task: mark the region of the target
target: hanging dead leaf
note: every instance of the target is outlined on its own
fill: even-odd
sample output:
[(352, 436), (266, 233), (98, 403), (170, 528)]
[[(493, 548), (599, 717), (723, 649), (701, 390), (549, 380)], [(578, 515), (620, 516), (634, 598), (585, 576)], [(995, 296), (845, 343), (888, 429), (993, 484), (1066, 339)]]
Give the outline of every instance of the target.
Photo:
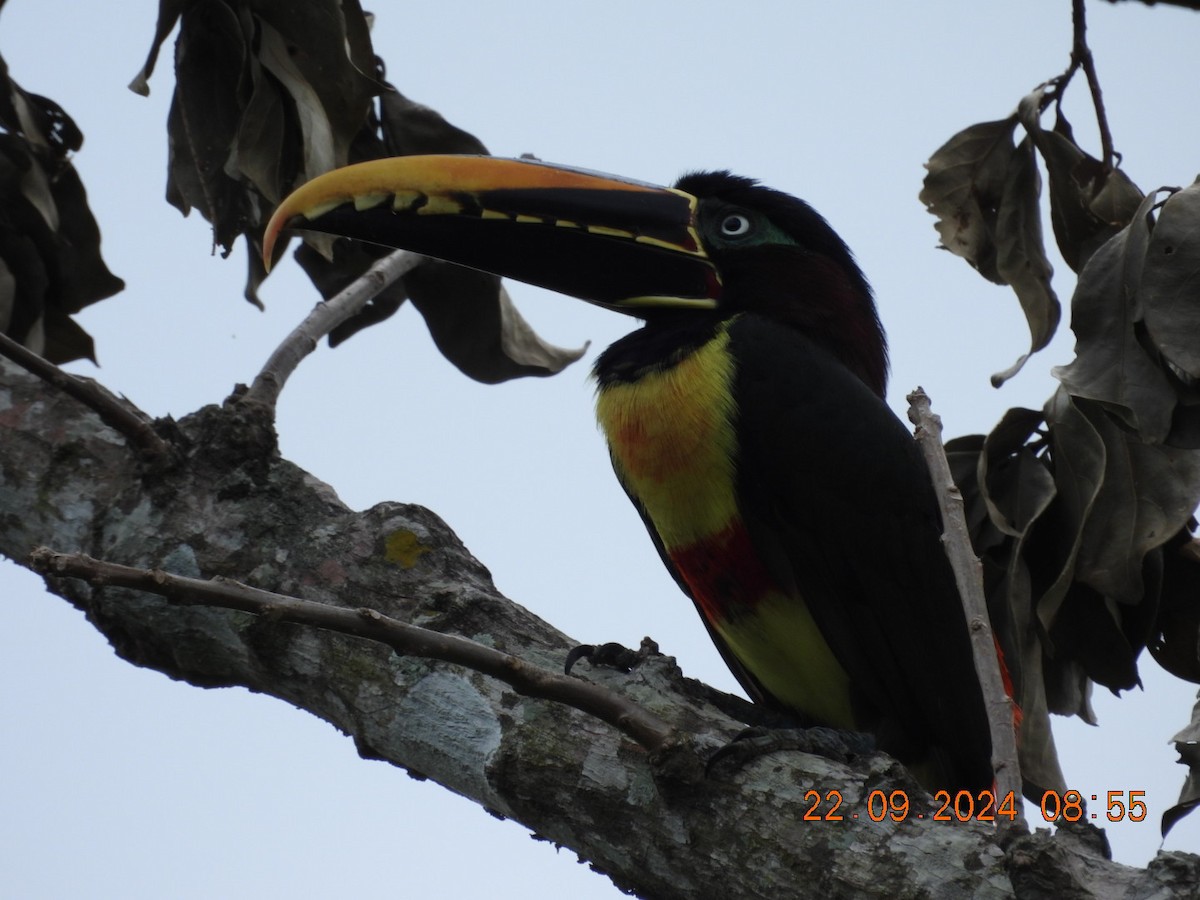
[(1008, 369), (992, 376), (992, 385), (998, 387), (1017, 373), (1032, 354), (1045, 347), (1054, 335), (1061, 316), (1060, 305), (1051, 286), (1052, 268), (1046, 256), (1042, 236), (1039, 200), (1040, 182), (1032, 143), (1027, 137), (1014, 149), (1006, 172), (996, 222), (997, 274), (1002, 281), (1012, 286), (1024, 311), (1031, 335), (1030, 350)]
[(1186, 526), (1200, 495), (1200, 451), (1147, 443), (1119, 426), (1103, 409), (1088, 406), (1085, 411), (1105, 446), (1105, 474), (1084, 531), (1076, 566), (1076, 580), (1088, 585), (1109, 600), (1132, 608), (1148, 597), (1153, 606), (1155, 592), (1147, 590), (1143, 575), (1145, 556), (1152, 550), (1161, 546)]
[(1030, 441), (1045, 421), (1041, 411), (1013, 407), (1006, 412), (1001, 421), (985, 439), (978, 465), (977, 486), (991, 522), (1007, 536), (1019, 538), (1024, 536), (1055, 495), (1054, 480), (1045, 463), (1035, 453)]
[(1033, 584), (1025, 552), (1027, 539), (1056, 496), (1055, 484), (1043, 453), (1041, 430), (1045, 419), (1040, 411), (1016, 408), (1010, 409), (982, 444), (976, 481), (980, 504), (986, 507), (990, 522), (1007, 536), (1002, 546), (989, 555), (988, 564), (994, 573), (988, 583), (989, 612), (1014, 684), (1014, 697), (1023, 713), (1019, 748), (1022, 777), (1042, 790), (1061, 790), (1064, 784), (1049, 717), (1051, 709), (1046, 693), (1044, 649), (1041, 628), (1034, 613)]
[(1182, 789), (1178, 802), (1164, 813), (1161, 820), (1161, 833), (1164, 838), (1176, 823), (1200, 805), (1200, 700), (1193, 708), (1190, 723), (1172, 738), (1180, 757), (1179, 763), (1188, 766), (1189, 772)]
[[(168, 120), (169, 162), (167, 197), (185, 214), (195, 207), (213, 224), (214, 241), (227, 255), (240, 234), (255, 244), (275, 203), (302, 181), (350, 161), (350, 147), (368, 121), (372, 99), (383, 87), (375, 78), (375, 61), (364, 16), (356, 0), (317, 0), (301, 5), (273, 0), (217, 0), (197, 5), (162, 0), (154, 39), (148, 59), (130, 87), (144, 93), (160, 47), (177, 20), (180, 24), (176, 47), (176, 85)], [(254, 303), (262, 273), (252, 265), (246, 294)]]
[(0, 59), (0, 208), (0, 330), (56, 364), (84, 358), (96, 361), (92, 338), (70, 317), (85, 307), (122, 290), (125, 284), (108, 270), (100, 254), (100, 233), (88, 205), (86, 191), (68, 156), (82, 145), (83, 135), (65, 111), (52, 100), (23, 90), (9, 76), (6, 64)]
[[(1089, 678), (1116, 691), (1138, 685), (1136, 658), (1158, 629), (1159, 599), (1164, 590), (1162, 547), (1186, 526), (1200, 491), (1200, 452), (1144, 442), (1119, 424), (1103, 406), (1086, 399), (1072, 397), (1061, 388), (1046, 409), (1057, 498), (1047, 517), (1036, 551), (1039, 568), (1045, 567), (1044, 583), (1049, 585), (1036, 599), (1038, 617), (1048, 638), (1047, 652), (1054, 661), (1080, 666)], [(1055, 710), (1076, 699), (1072, 674), (1070, 698), (1056, 698), (1051, 692), (1050, 709)]]
[(487, 154), (487, 149), (478, 138), (449, 122), (439, 112), (406, 97), (392, 87), (380, 96), (380, 130), (387, 155), (394, 156), (429, 154)]
[(1200, 543), (1192, 536), (1197, 526), (1193, 518), (1163, 549), (1163, 585), (1154, 632), (1148, 644), (1151, 653), (1160, 666), (1180, 678), (1200, 684)]
[(142, 96), (149, 96), (149, 80), (155, 67), (162, 44), (174, 29), (188, 0), (160, 0), (154, 38), (149, 52), (142, 68), (128, 86), (130, 90)]
[(945, 449), (954, 482), (963, 495), (968, 527), (976, 554), (985, 561), (993, 549), (1007, 540), (1007, 533), (993, 524), (986, 505), (981, 499), (978, 478), (979, 459), (984, 445), (985, 436), (976, 434), (956, 437), (946, 442)]
[(1052, 269), (1044, 252), (1039, 209), (1040, 184), (1033, 147), (1028, 139), (1013, 147), (1013, 133), (1018, 121), (1017, 113), (1006, 119), (976, 124), (958, 133), (934, 153), (926, 165), (928, 171), (919, 198), (937, 219), (936, 226), (944, 248), (962, 257), (991, 282), (1012, 286), (1027, 318), (1031, 335), (1030, 350), (1006, 370), (991, 377), (996, 387), (1018, 373), (1031, 354), (1044, 347), (1053, 336), (1060, 318), (1060, 306), (1051, 286)]
[(1052, 559), (1048, 567), (1049, 585), (1037, 601), (1038, 617), (1046, 631), (1050, 631), (1073, 579), (1075, 562), (1082, 539), (1082, 533), (1103, 482), (1106, 455), (1104, 443), (1090, 419), (1080, 408), (1078, 401), (1060, 387), (1045, 406), (1045, 416), (1053, 453), (1053, 469), (1057, 495), (1055, 507), (1055, 529), (1042, 552)]
[[(289, 0), (212, 0), (204, 5), (161, 1), (153, 46), (132, 88), (145, 91), (160, 46), (177, 20), (182, 20), (176, 46), (176, 88), (168, 123), (170, 154), (167, 196), (184, 214), (196, 207), (213, 225), (214, 242), (227, 254), (240, 234), (251, 243), (245, 296), (260, 306), (257, 291), (266, 276), (259, 250), (264, 223), (278, 201), (299, 184), (334, 167), (373, 158), (414, 153), (487, 153), (482, 143), (429, 108), (408, 99), (380, 80), (367, 20), (356, 0), (315, 0), (299, 9)], [(495, 278), (443, 266), (417, 270), (376, 298), (330, 336), (333, 345), (393, 314), (410, 295), (443, 353), (467, 375), (488, 382), (526, 375), (553, 374), (582, 354), (543, 342), (520, 316)], [(357, 278), (379, 256), (379, 251), (336, 246), (330, 237), (311, 236), (296, 256), (326, 298)]]
[(1177, 398), (1164, 369), (1145, 350), (1137, 334), (1141, 311), (1141, 289), (1142, 271), (1149, 242), (1154, 193), (1145, 199), (1129, 226), (1098, 250), (1080, 275), (1072, 302), (1071, 326), (1076, 335), (1075, 358), (1070, 364), (1051, 370), (1070, 394), (1101, 403), (1149, 442), (1162, 442), (1170, 432)]
[(1053, 131), (1041, 128), (1040, 119), (1044, 89), (1039, 89), (1023, 100), (1019, 108), (1021, 123), (1035, 143), (1047, 170), (1052, 224), (1060, 252), (1073, 271), (1079, 272), (1093, 253), (1132, 220), (1144, 195), (1121, 169), (1108, 166), (1083, 151), (1075, 140), (1072, 129), (1060, 106), (1056, 106), (1056, 121)]
[(170, 153), (169, 200), (186, 215), (195, 207), (213, 226), (214, 241), (227, 256), (249, 217), (249, 203), (243, 186), (225, 170), (239, 129), (242, 115), (240, 95), (248, 52), (247, 41), (235, 11), (222, 2), (193, 5), (183, 17), (176, 48), (176, 89), (168, 119)]
[[(1185, 189), (1175, 192), (1163, 203), (1145, 252), (1145, 262), (1138, 288), (1139, 306), (1144, 320), (1149, 341), (1161, 356), (1161, 361), (1172, 375), (1190, 390), (1200, 381), (1200, 350), (1196, 338), (1200, 331), (1200, 239), (1200, 180)], [(1200, 399), (1189, 391), (1189, 400)]]
[(587, 347), (571, 350), (548, 344), (536, 334), (516, 309), (499, 278), (437, 261), (431, 261), (409, 273), (404, 281), (413, 304), (423, 315), (441, 352), (465, 374), (484, 383), (495, 383), (526, 375), (552, 375), (581, 358)]
[[(522, 376), (555, 374), (580, 358), (587, 347), (573, 351), (543, 341), (520, 316), (496, 276), (432, 260), (375, 297), (363, 313), (340, 326), (330, 338), (334, 347), (360, 329), (389, 317), (409, 297), (424, 317), (440, 352), (463, 373), (483, 383), (495, 383)], [(340, 240), (336, 243), (332, 262), (307, 245), (302, 245), (295, 256), (327, 300), (358, 277), (351, 272), (364, 270), (386, 250)]]
[(1013, 132), (1018, 119), (1014, 115), (1002, 120), (975, 124), (956, 134), (936, 151), (925, 165), (927, 172), (919, 199), (937, 219), (935, 225), (944, 248), (963, 258), (987, 278), (997, 283), (1005, 283), (996, 269), (996, 224), (1000, 202), (1013, 152)]

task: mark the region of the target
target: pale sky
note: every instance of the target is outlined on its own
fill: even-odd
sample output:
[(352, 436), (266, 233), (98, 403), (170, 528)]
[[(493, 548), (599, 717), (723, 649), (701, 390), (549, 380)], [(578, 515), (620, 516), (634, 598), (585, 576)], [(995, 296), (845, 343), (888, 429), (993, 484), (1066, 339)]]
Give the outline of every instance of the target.
[[(375, 2), (375, 44), (398, 88), (479, 136), (497, 156), (523, 154), (661, 183), (693, 168), (728, 168), (809, 200), (847, 240), (874, 286), (892, 347), (892, 407), (902, 414), (905, 391), (923, 384), (951, 435), (988, 431), (1008, 406), (1040, 407), (1055, 387), (1048, 370), (1072, 358), (1068, 329), (999, 393), (987, 381), (1024, 351), (1028, 334), (1012, 292), (985, 283), (962, 261), (937, 250), (933, 221), (916, 200), (927, 156), (959, 128), (1007, 115), (1025, 92), (1065, 68), (1070, 47), (1069, 0), (911, 3), (529, 2), (410, 2)], [(202, 691), (121, 662), (78, 610), (44, 592), (38, 577), (0, 562), (0, 873), (0, 898), (314, 897), (356, 895), (617, 898), (612, 884), (517, 826), (388, 765), (359, 760), (349, 739), (302, 711), (243, 690)], [(630, 319), (518, 285), (509, 286), (522, 311), (549, 341), (592, 349), (561, 376), (488, 387), (469, 382), (440, 357), (412, 309), (304, 363), (282, 396), (279, 426), (283, 454), (332, 486), (355, 509), (386, 500), (424, 503), (446, 519), (509, 596), (581, 641), (636, 643), (649, 634), (693, 677), (737, 690), (689, 603), (670, 580), (612, 473), (593, 419), (588, 369), (597, 351), (634, 326)], [(129, 288), (79, 317), (96, 340), (101, 367), (74, 365), (153, 414), (182, 416), (251, 379), (271, 350), (318, 298), (290, 261), (264, 286), (265, 314), (241, 300), (244, 249), (225, 260), (211, 254), (208, 227), (197, 214), (186, 220), (162, 200), (166, 161), (165, 118), (173, 82), (169, 39), (146, 100), (125, 90), (148, 50), (157, 8), (150, 0), (106, 4), (46, 0), (9, 0), (0, 19), (0, 51), (21, 86), (59, 101), (87, 135), (76, 160), (104, 235), (105, 259)], [(1197, 109), (1199, 15), (1174, 9), (1092, 3), (1090, 32), (1118, 150), (1141, 188), (1191, 183), (1200, 167)], [(1175, 801), (1184, 774), (1167, 739), (1188, 721), (1196, 687), (1162, 674), (1147, 654), (1141, 663), (1145, 688), (1117, 701), (1097, 692), (1098, 728), (1055, 720), (1067, 783), (1085, 794), (1146, 789), (1150, 819), (1108, 828), (1117, 859), (1142, 866), (1158, 848), (1158, 816)], [(1093, 139), (1083, 83), (1070, 92), (1067, 108), (1082, 142)], [(1200, 815), (1176, 827), (1166, 848), (1200, 851)], [(1074, 276), (1056, 259), (1056, 289), (1066, 305)]]

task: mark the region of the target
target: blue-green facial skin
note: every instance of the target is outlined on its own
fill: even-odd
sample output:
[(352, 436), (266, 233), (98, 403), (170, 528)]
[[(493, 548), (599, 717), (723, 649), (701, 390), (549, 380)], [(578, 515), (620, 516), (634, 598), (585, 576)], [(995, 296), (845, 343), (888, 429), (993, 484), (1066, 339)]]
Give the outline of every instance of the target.
[(763, 213), (718, 201), (701, 201), (699, 212), (700, 230), (706, 247), (716, 251), (772, 245), (798, 246), (797, 242), (775, 224)]

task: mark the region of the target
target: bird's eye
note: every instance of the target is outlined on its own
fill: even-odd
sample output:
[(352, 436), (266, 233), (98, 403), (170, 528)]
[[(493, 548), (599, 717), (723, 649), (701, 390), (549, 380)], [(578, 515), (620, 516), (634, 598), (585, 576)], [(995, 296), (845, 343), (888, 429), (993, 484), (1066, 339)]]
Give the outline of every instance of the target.
[(720, 221), (720, 230), (722, 235), (726, 237), (743, 237), (751, 231), (752, 224), (749, 218), (742, 214), (734, 213), (726, 216)]

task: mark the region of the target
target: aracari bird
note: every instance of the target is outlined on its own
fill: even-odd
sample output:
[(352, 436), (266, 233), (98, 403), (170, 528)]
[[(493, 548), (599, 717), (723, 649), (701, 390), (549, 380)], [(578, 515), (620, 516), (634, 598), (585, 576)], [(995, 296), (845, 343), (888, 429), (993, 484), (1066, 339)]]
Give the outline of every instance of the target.
[(940, 518), (928, 473), (908, 430), (884, 403), (888, 351), (870, 288), (843, 241), (807, 203), (724, 171), (687, 174), (672, 189), (533, 161), (478, 157), (429, 156), (376, 160), (327, 173), (300, 187), (277, 209), (264, 237), (267, 262), (282, 228), (301, 228), (402, 248), (540, 286), (640, 318), (645, 324), (604, 351), (596, 361), (597, 413), (618, 478), (641, 515), (667, 568), (697, 609), (727, 664), (752, 698), (812, 724), (873, 734), (878, 746), (908, 765), (926, 787), (976, 791), (992, 787), (990, 738), (963, 611), (940, 541)]

